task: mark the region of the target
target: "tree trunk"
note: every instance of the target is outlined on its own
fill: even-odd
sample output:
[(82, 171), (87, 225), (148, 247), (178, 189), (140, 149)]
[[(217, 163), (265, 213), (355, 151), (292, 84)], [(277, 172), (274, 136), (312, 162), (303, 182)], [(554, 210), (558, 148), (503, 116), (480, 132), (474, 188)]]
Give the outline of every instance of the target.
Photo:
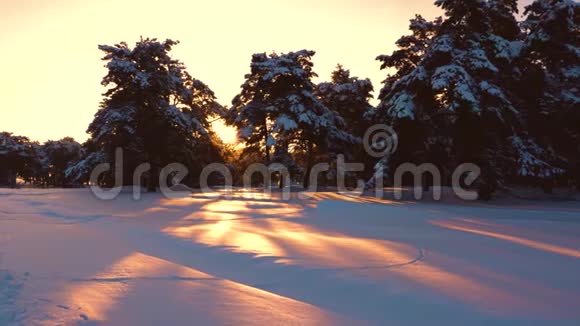
[(13, 171), (8, 171), (8, 176), (9, 184), (10, 188), (16, 188), (16, 173), (11, 172)]
[(428, 175), (424, 173), (422, 176), (422, 188), (423, 192), (429, 192), (430, 188), (430, 184), (429, 179), (427, 176)]
[(283, 189), (284, 187), (284, 176), (281, 171), (280, 173), (279, 171), (279, 189)]
[(266, 163), (269, 164), (270, 162), (270, 146), (268, 145), (269, 135), (268, 131), (267, 122), (265, 118), (264, 120), (264, 137), (265, 147)]
[(149, 180), (148, 181), (148, 186), (147, 188), (148, 192), (156, 192), (157, 188), (157, 184), (159, 179), (159, 174), (158, 169), (156, 165), (152, 165), (151, 167)]
[(266, 159), (266, 163), (269, 163), (270, 161), (270, 149), (268, 145), (266, 145), (265, 148)]
[(544, 180), (542, 183), (542, 190), (547, 194), (553, 194), (553, 180), (549, 179), (548, 180)]
[(309, 141), (308, 140), (307, 151), (307, 160), (305, 169), (305, 173), (303, 181), (303, 188), (306, 189), (310, 186), (310, 177), (311, 171), (313, 164), (313, 143)]

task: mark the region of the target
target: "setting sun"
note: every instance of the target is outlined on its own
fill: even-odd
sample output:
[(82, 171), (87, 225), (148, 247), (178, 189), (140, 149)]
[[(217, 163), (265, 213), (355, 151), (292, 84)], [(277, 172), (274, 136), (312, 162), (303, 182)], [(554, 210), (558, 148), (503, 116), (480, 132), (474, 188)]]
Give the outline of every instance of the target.
[[(185, 63), (190, 73), (210, 86), (215, 92), (221, 104), (228, 105), (239, 90), (249, 69), (251, 54), (261, 52), (284, 52), (306, 49), (315, 50), (314, 64), (320, 80), (328, 80), (333, 69), (339, 62), (361, 78), (371, 78), (377, 92), (385, 75), (375, 57), (393, 50), (395, 40), (408, 29), (409, 20), (418, 12), (430, 18), (440, 13), (431, 0), (389, 1), (367, 0), (316, 1), (262, 0), (240, 1), (203, 1), (171, 0), (162, 2), (140, 1), (118, 1), (27, 0), (0, 2), (0, 68), (1, 110), (0, 129), (28, 136), (32, 139), (42, 141), (70, 136), (81, 142), (87, 139), (86, 130), (98, 108), (104, 88), (99, 84), (106, 71), (98, 45), (126, 41), (131, 45), (141, 37), (171, 38), (182, 42), (174, 49), (174, 57)], [(218, 122), (214, 127), (226, 142), (235, 142), (235, 132)]]

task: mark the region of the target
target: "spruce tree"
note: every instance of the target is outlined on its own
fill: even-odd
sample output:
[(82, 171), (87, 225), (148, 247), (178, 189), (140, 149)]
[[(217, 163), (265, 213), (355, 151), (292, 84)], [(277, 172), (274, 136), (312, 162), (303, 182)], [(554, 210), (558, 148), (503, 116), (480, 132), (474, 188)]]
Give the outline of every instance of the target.
[(41, 160), (49, 185), (57, 187), (65, 187), (74, 185), (76, 183), (67, 178), (65, 173), (69, 166), (79, 161), (82, 156), (82, 146), (72, 138), (66, 137), (57, 141), (48, 141), (42, 145), (41, 149), (43, 158)]
[(326, 107), (335, 112), (344, 120), (346, 131), (357, 138), (362, 139), (366, 130), (369, 126), (370, 122), (368, 117), (375, 108), (368, 102), (372, 98), (373, 86), (369, 79), (360, 79), (357, 77), (351, 77), (349, 70), (345, 69), (339, 64), (332, 73), (330, 82), (323, 82), (317, 85), (315, 93)]
[(104, 60), (109, 71), (102, 81), (103, 86), (107, 87), (101, 106), (87, 132), (91, 134), (91, 141), (99, 150), (92, 153), (69, 173), (77, 175), (81, 175), (91, 168), (86, 165), (102, 162), (112, 162), (115, 149), (121, 147), (124, 151), (124, 184), (132, 184), (132, 173), (137, 165), (147, 162), (151, 165), (147, 187), (152, 191), (157, 187), (160, 168), (169, 163), (177, 162), (190, 166), (201, 165), (199, 154), (207, 151), (207, 147), (212, 146), (209, 116), (223, 113), (213, 93), (207, 85), (189, 75), (184, 64), (170, 56), (170, 51), (178, 42), (171, 40), (160, 41), (148, 38), (140, 40), (132, 49), (124, 42), (112, 46), (100, 45), (99, 49), (105, 53)]
[[(346, 132), (353, 136), (356, 141), (356, 144), (341, 142), (333, 142), (325, 153), (320, 153), (322, 157), (318, 160), (330, 163), (334, 162), (338, 154), (344, 154), (347, 160), (365, 164), (365, 166), (369, 166), (374, 158), (368, 155), (363, 148), (362, 141), (368, 128), (373, 124), (371, 117), (374, 112), (374, 108), (369, 102), (372, 97), (373, 85), (369, 79), (361, 79), (351, 76), (349, 71), (339, 64), (332, 73), (330, 81), (319, 83), (316, 87), (315, 95), (320, 98), (323, 104), (342, 118), (345, 121), (341, 128)], [(349, 172), (348, 179), (349, 183), (354, 184), (360, 175)], [(331, 178), (337, 174), (332, 171), (327, 174), (326, 182), (332, 182)]]
[(580, 33), (580, 4), (571, 0), (536, 0), (524, 10), (527, 16), (523, 24), (527, 32), (524, 50), (527, 70), (531, 71), (529, 81), (523, 84), (527, 89), (527, 102), (529, 123), (534, 133), (545, 139), (546, 146), (552, 146), (555, 152), (562, 156), (567, 175), (575, 179), (576, 186), (580, 189)]
[(18, 136), (8, 132), (0, 132), (0, 185), (15, 187), (16, 183), (18, 177), (26, 178), (31, 170), (33, 166), (35, 155), (35, 149), (34, 144), (26, 137), (22, 136)]
[[(245, 76), (246, 80), (242, 87), (241, 93), (234, 98), (227, 120), (229, 124), (238, 127), (240, 139), (246, 144), (245, 152), (247, 156), (258, 152), (263, 154), (264, 162), (269, 163), (275, 162), (283, 164), (296, 174), (303, 174), (306, 186), (309, 172), (315, 161), (316, 153), (324, 150), (336, 141), (353, 141), (353, 137), (340, 128), (345, 123), (340, 116), (328, 108), (313, 94), (315, 87), (311, 79), (315, 75), (311, 58), (316, 52), (305, 50), (283, 54), (273, 53), (269, 55), (262, 53), (252, 55), (251, 72)], [(306, 158), (299, 170), (297, 160), (301, 154)]]
[[(460, 164), (466, 162), (475, 163), (481, 167), (483, 174), (479, 181), (482, 197), (486, 197), (499, 185), (521, 177), (541, 179), (555, 176), (562, 171), (550, 163), (548, 153), (540, 148), (528, 132), (522, 116), (521, 100), (512, 91), (513, 76), (517, 76), (515, 63), (520, 54), (522, 43), (513, 28), (517, 23), (514, 17), (516, 9), (512, 1), (456, 0), (437, 0), (435, 4), (444, 10), (445, 18), (427, 25), (420, 30), (428, 30), (427, 26), (434, 30), (431, 34), (414, 32), (413, 35), (431, 35), (423, 38), (425, 46), (419, 60), (410, 56), (417, 51), (408, 51), (408, 62), (417, 62), (414, 66), (408, 64), (403, 67), (413, 67), (403, 72), (397, 81), (386, 83), (381, 95), (378, 113), (386, 114), (386, 120), (393, 125), (399, 133), (400, 149), (389, 161), (392, 167), (404, 162), (421, 163), (429, 162), (438, 166), (445, 180), (449, 181), (451, 173)], [(390, 56), (382, 56), (383, 67), (396, 67)]]

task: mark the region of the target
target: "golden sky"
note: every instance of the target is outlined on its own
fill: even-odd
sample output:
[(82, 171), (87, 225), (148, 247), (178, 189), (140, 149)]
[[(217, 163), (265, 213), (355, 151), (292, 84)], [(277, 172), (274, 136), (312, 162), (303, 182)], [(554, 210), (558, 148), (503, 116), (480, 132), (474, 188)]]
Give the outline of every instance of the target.
[[(336, 63), (341, 63), (355, 75), (372, 79), (377, 93), (385, 76), (374, 59), (378, 55), (392, 52), (397, 37), (407, 33), (408, 21), (417, 12), (430, 19), (440, 13), (431, 0), (216, 0), (211, 1), (187, 0), (146, 1), (142, 0), (0, 0), (0, 131), (8, 131), (42, 141), (70, 136), (82, 142), (89, 137), (85, 132), (98, 107), (103, 89), (99, 82), (106, 72), (97, 45), (127, 41), (131, 46), (140, 36), (177, 39), (181, 42), (173, 51), (173, 56), (186, 64), (190, 73), (210, 86), (222, 104), (230, 104), (248, 72), (251, 55), (258, 52), (287, 52), (305, 48), (318, 51), (314, 58), (315, 70), (320, 76), (319, 80), (327, 80)], [(224, 140), (230, 142), (235, 139), (235, 132), (217, 125), (218, 131)]]

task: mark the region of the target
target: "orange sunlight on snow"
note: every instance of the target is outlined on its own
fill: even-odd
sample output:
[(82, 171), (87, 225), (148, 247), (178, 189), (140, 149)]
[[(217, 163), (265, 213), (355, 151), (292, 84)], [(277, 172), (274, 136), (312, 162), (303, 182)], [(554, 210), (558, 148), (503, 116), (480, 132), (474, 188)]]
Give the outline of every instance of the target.
[(549, 252), (576, 258), (580, 258), (580, 250), (576, 249), (568, 248), (539, 241), (529, 239), (519, 235), (502, 232), (500, 227), (490, 223), (479, 223), (479, 222), (467, 219), (458, 219), (460, 220), (448, 221), (432, 221), (431, 223), (435, 225), (453, 230), (461, 231), (499, 239), (536, 249)]
[[(165, 233), (183, 239), (191, 239), (211, 246), (224, 247), (235, 252), (245, 253), (260, 257), (271, 257), (275, 263), (313, 268), (325, 268), (336, 272), (357, 275), (362, 278), (385, 282), (395, 279), (417, 287), (440, 293), (448, 297), (474, 306), (481, 310), (501, 316), (515, 314), (531, 309), (535, 310), (542, 309), (544, 301), (549, 297), (559, 297), (574, 301), (575, 297), (564, 291), (542, 287), (506, 274), (499, 274), (470, 263), (452, 258), (437, 252), (427, 252), (415, 246), (395, 241), (350, 236), (337, 232), (328, 232), (313, 226), (300, 223), (301, 219), (308, 218), (308, 210), (316, 207), (316, 202), (323, 200), (339, 200), (365, 204), (388, 204), (390, 201), (375, 200), (364, 197), (359, 198), (343, 195), (324, 193), (311, 197), (315, 202), (314, 206), (296, 200), (286, 201), (279, 200), (275, 195), (245, 202), (243, 192), (238, 199), (226, 200), (219, 199), (203, 204), (195, 211), (163, 229)], [(430, 222), (438, 226), (460, 229), (450, 222)], [(512, 241), (516, 238), (494, 234), (495, 237)], [(518, 241), (525, 244), (539, 246), (536, 242)], [(559, 253), (576, 254), (558, 248)], [(553, 314), (555, 311), (545, 310), (544, 314)], [(489, 236), (486, 231), (476, 231)], [(553, 245), (550, 250), (557, 251)], [(460, 227), (465, 232), (467, 227)]]

